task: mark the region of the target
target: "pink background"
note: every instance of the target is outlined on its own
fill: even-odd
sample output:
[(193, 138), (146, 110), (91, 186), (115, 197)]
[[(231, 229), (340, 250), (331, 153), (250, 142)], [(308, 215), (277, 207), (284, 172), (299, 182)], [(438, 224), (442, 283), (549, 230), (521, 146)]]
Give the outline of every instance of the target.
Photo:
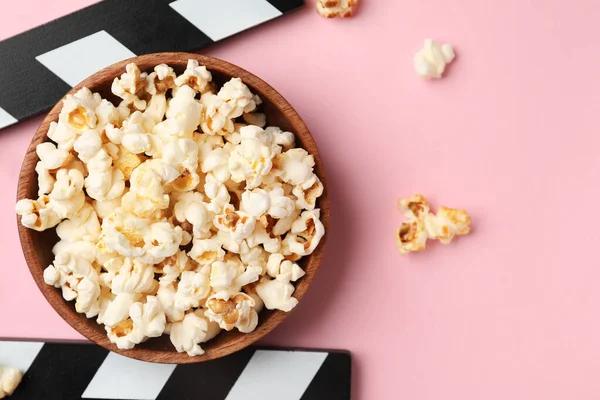
[[(294, 105), (311, 128), (326, 162), (334, 212), (326, 258), (313, 288), (291, 317), (263, 342), (276, 345), (348, 349), (354, 354), (354, 399), (598, 399), (600, 395), (600, 323), (597, 316), (600, 304), (597, 213), (600, 191), (595, 181), (600, 170), (598, 119), (600, 96), (598, 30), (599, 3), (594, 0), (432, 0), (416, 1), (364, 0), (357, 15), (351, 20), (325, 20), (311, 7), (216, 46), (205, 52), (243, 66), (268, 81)], [(3, 240), (0, 244), (0, 337), (81, 338), (53, 312), (36, 289), (22, 258), (13, 211), (18, 171), (27, 146), (40, 117), (0, 132), (0, 223)], [(394, 246), (394, 231), (401, 220), (394, 201), (417, 192), (427, 195), (434, 206), (445, 205), (466, 208), (474, 218), (474, 233), (446, 247), (434, 243), (425, 253), (401, 257)], [(5, 4), (0, 17), (0, 40), (81, 6), (82, 0), (59, 1), (22, 0)], [(454, 43), (458, 55), (445, 80), (428, 82), (415, 76), (411, 60), (426, 36)]]

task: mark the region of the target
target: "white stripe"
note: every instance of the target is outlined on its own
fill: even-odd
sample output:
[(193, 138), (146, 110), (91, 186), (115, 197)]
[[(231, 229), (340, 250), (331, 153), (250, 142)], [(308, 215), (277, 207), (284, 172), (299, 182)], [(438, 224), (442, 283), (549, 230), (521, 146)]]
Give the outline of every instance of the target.
[(279, 351), (270, 350), (266, 351), (257, 350), (234, 385), (226, 400), (299, 400), (323, 363), (327, 356), (327, 352)]
[(64, 81), (71, 86), (75, 86), (89, 76), (110, 65), (127, 58), (134, 57), (134, 53), (105, 31), (103, 30), (67, 44), (43, 54), (37, 56), (36, 59), (38, 61)]
[(252, 27), (282, 15), (280, 11), (265, 0), (178, 0), (169, 4), (172, 8), (214, 41), (218, 41)]
[(0, 129), (18, 122), (18, 120), (16, 119), (11, 115), (3, 109), (0, 106)]
[(27, 371), (45, 343), (39, 342), (26, 342), (4, 341), (0, 341), (0, 365), (10, 367), (17, 368), (23, 372)]
[(104, 399), (111, 398), (145, 400), (155, 400), (177, 365), (150, 363), (132, 359), (111, 352), (106, 358), (83, 394), (81, 398), (91, 398)]

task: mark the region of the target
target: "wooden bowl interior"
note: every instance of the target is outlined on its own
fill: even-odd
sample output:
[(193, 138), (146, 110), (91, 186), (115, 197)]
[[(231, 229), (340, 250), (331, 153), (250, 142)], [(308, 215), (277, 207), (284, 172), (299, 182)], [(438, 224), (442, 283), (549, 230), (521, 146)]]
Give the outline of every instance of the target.
[[(108, 340), (104, 327), (96, 323), (95, 319), (88, 319), (82, 314), (75, 313), (74, 302), (66, 302), (61, 295), (61, 291), (45, 284), (43, 280), (43, 270), (53, 262), (52, 246), (59, 240), (54, 229), (43, 232), (37, 232), (23, 227), (18, 217), (19, 233), (24, 254), (34, 280), (45, 297), (62, 318), (85, 337), (103, 347), (126, 356), (146, 361), (176, 364), (192, 363), (218, 358), (239, 350), (251, 344), (276, 327), (287, 316), (285, 312), (263, 310), (260, 314), (260, 321), (256, 330), (249, 334), (243, 334), (235, 330), (228, 332), (224, 331), (214, 339), (201, 345), (206, 352), (203, 356), (191, 357), (184, 353), (177, 353), (170, 342), (168, 335), (148, 340), (131, 350), (120, 350)], [(118, 63), (103, 70), (87, 79), (74, 88), (68, 93), (73, 93), (85, 86), (117, 104), (119, 99), (112, 95), (110, 88), (113, 78), (123, 73), (127, 63), (135, 61), (142, 71), (150, 71), (156, 64), (165, 63), (174, 68), (178, 74), (184, 71), (188, 59), (193, 58), (210, 70), (215, 81), (221, 85), (232, 77), (240, 77), (263, 101), (262, 110), (267, 116), (268, 125), (274, 125), (290, 131), (296, 135), (297, 145), (304, 148), (315, 156), (315, 171), (326, 189), (317, 206), (321, 208), (321, 219), (327, 231), (329, 218), (329, 204), (325, 174), (317, 148), (311, 135), (306, 126), (291, 106), (276, 91), (263, 81), (243, 69), (218, 59), (187, 53), (160, 53), (138, 57)], [(37, 159), (35, 148), (40, 143), (49, 140), (46, 135), (51, 121), (57, 121), (62, 103), (62, 99), (49, 113), (35, 134), (25, 157), (20, 174), (17, 199), (37, 198), (37, 176), (34, 170)], [(294, 296), (300, 300), (306, 292), (317, 271), (322, 255), (325, 237), (313, 254), (300, 260), (300, 264), (307, 273), (296, 285)]]

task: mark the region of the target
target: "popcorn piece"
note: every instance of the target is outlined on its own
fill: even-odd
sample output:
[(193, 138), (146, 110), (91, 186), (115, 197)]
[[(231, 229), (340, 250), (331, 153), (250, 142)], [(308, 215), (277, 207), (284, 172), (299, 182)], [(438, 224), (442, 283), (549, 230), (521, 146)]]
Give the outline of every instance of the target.
[(233, 110), (233, 106), (217, 95), (209, 92), (201, 96), (200, 101), (203, 107), (200, 127), (205, 134), (212, 135), (224, 135), (232, 133), (235, 127), (233, 117), (230, 116)]
[(143, 263), (136, 258), (125, 258), (123, 265), (116, 273), (107, 273), (103, 274), (105, 280), (111, 288), (112, 292), (116, 294), (125, 293), (150, 293), (155, 292), (158, 288), (158, 282), (154, 280), (154, 272), (152, 265)]
[(255, 219), (243, 211), (237, 211), (231, 206), (226, 206), (222, 214), (216, 215), (212, 223), (219, 229), (230, 233), (234, 241), (239, 241), (250, 236), (254, 230), (255, 224)]
[(292, 193), (297, 197), (296, 206), (301, 209), (312, 210), (315, 208), (317, 199), (323, 194), (324, 189), (322, 184), (318, 177), (314, 173), (312, 177), (303, 182), (302, 184), (295, 186)]
[(301, 185), (313, 177), (313, 168), (315, 164), (313, 156), (308, 154), (304, 149), (298, 148), (293, 148), (281, 154), (280, 159), (278, 159), (278, 168), (281, 172), (281, 179), (285, 182), (294, 185)]
[(235, 147), (228, 143), (228, 144), (221, 148), (217, 148), (210, 151), (203, 160), (201, 167), (202, 172), (207, 173), (211, 173), (218, 181), (223, 183), (230, 179), (231, 175), (229, 170), (228, 161), (232, 150)]
[(222, 291), (208, 298), (206, 304), (208, 308), (205, 313), (209, 320), (216, 322), (223, 329), (229, 331), (236, 327), (241, 333), (249, 333), (255, 330), (258, 323), (258, 315), (254, 308), (255, 304), (254, 300), (248, 295), (244, 293), (231, 293), (227, 291)]
[(190, 357), (194, 356), (203, 355), (204, 351), (199, 344), (207, 340), (209, 327), (209, 323), (200, 310), (186, 314), (183, 320), (184, 321), (173, 323), (170, 329), (170, 339), (175, 348), (179, 352), (186, 352)]
[(241, 128), (242, 142), (232, 152), (229, 159), (229, 169), (231, 173), (231, 179), (236, 182), (246, 181), (246, 188), (251, 189), (257, 187), (261, 184), (263, 176), (267, 175), (273, 166), (272, 158), (276, 155), (273, 146), (273, 137), (269, 135), (259, 127), (249, 126)]
[(89, 130), (84, 132), (75, 140), (74, 145), (74, 149), (78, 154), (78, 158), (85, 163), (89, 163), (92, 158), (97, 155), (102, 148), (102, 141), (101, 136), (97, 130)]
[(288, 260), (285, 260), (285, 258), (282, 254), (276, 253), (270, 255), (267, 265), (266, 270), (267, 274), (273, 278), (277, 278), (279, 275), (283, 275), (286, 280), (294, 282), (301, 278), (305, 273), (300, 266)]
[(120, 170), (112, 167), (112, 159), (104, 149), (101, 149), (95, 156), (91, 158), (87, 165), (89, 173), (85, 180), (85, 186), (88, 196), (96, 200), (111, 200), (116, 198), (122, 194), (125, 188), (124, 176)]
[(120, 170), (123, 175), (125, 180), (130, 180), (132, 174), (134, 170), (146, 160), (146, 157), (142, 154), (135, 154), (129, 151), (123, 147), (119, 147), (119, 152), (117, 153), (117, 157), (113, 158), (113, 164), (116, 169)]
[(432, 39), (426, 39), (423, 47), (415, 56), (413, 61), (415, 69), (420, 76), (428, 79), (435, 78), (441, 78), (447, 65), (455, 58), (454, 48), (449, 44), (442, 44)]
[(21, 222), (23, 226), (38, 231), (42, 231), (55, 226), (62, 220), (50, 205), (50, 200), (49, 196), (41, 196), (37, 200), (23, 199), (18, 201), (15, 208), (17, 214), (21, 216)]
[(57, 143), (57, 147), (63, 149), (67, 150), (71, 150), (76, 139), (77, 139), (78, 133), (75, 129), (63, 122), (58, 123), (53, 121), (50, 123), (47, 135), (50, 139)]
[(20, 383), (22, 379), (23, 375), (19, 369), (10, 367), (0, 366), (0, 399), (13, 394), (13, 393)]
[(36, 152), (44, 169), (50, 171), (56, 171), (65, 165), (71, 160), (73, 156), (69, 152), (69, 151), (61, 148), (57, 148), (53, 143), (49, 142), (45, 142), (40, 144), (36, 148)]
[(210, 280), (208, 275), (211, 268), (204, 268), (199, 271), (186, 271), (181, 274), (180, 281), (177, 287), (177, 291), (174, 296), (174, 308), (182, 311), (186, 311), (193, 307), (196, 308), (200, 306), (201, 301), (207, 298), (211, 291)]
[(75, 169), (69, 170), (65, 169), (61, 169), (57, 172), (56, 181), (52, 190), (49, 196), (52, 208), (60, 218), (70, 218), (81, 209), (85, 202), (85, 194), (82, 189), (84, 185), (84, 178), (80, 171)]
[(162, 335), (166, 326), (166, 318), (161, 308), (157, 298), (154, 296), (148, 296), (145, 304), (138, 302), (132, 304), (129, 310), (129, 318), (113, 327), (106, 326), (106, 330), (109, 338), (112, 343), (116, 344), (119, 349), (131, 349), (137, 344), (141, 343), (145, 338), (152, 337), (157, 337)]
[(292, 296), (295, 289), (293, 285), (289, 282), (288, 277), (285, 275), (280, 275), (275, 279), (261, 281), (256, 287), (256, 291), (257, 293), (263, 301), (266, 308), (270, 310), (276, 309), (288, 312), (292, 310), (297, 304), (298, 300)]
[(143, 248), (146, 253), (140, 257), (140, 260), (152, 264), (156, 264), (173, 255), (176, 253), (182, 240), (182, 231), (181, 227), (172, 225), (168, 222), (156, 222), (150, 226), (150, 230), (144, 238), (145, 243)]
[(236, 118), (241, 116), (245, 113), (249, 113), (255, 110), (257, 106), (255, 97), (251, 92), (248, 87), (244, 84), (240, 78), (232, 78), (231, 80), (225, 83), (219, 91), (217, 96), (223, 100), (233, 108), (228, 115), (229, 118)]
[(126, 257), (141, 257), (144, 253), (144, 239), (149, 232), (150, 228), (148, 221), (126, 213), (121, 210), (103, 220), (101, 227), (102, 231), (101, 239), (105, 242), (108, 248)]
[(40, 160), (36, 165), (35, 170), (38, 176), (38, 197), (43, 196), (48, 194), (52, 191), (54, 184), (56, 180), (54, 176), (46, 169)]
[(63, 124), (68, 126), (76, 132), (82, 132), (89, 129), (93, 129), (96, 127), (97, 119), (95, 112), (96, 107), (100, 106), (101, 100), (99, 93), (92, 93), (88, 88), (82, 88), (73, 95), (67, 95), (63, 102), (63, 106), (59, 115), (59, 124)]
[(398, 230), (396, 236), (397, 247), (402, 255), (412, 251), (421, 251), (425, 249), (427, 239), (438, 239), (444, 244), (449, 244), (456, 235), (467, 235), (470, 231), (470, 227), (471, 219), (466, 211), (442, 207), (438, 211), (437, 215), (431, 214), (428, 202), (422, 195), (416, 195), (409, 198), (399, 200), (398, 205), (406, 220)]
[(204, 199), (201, 193), (197, 192), (186, 192), (181, 195), (174, 207), (174, 215), (179, 223), (188, 222), (193, 225), (194, 236), (203, 237), (210, 234), (212, 214), (208, 209), (208, 204), (203, 201)]
[(175, 322), (182, 321), (185, 315), (184, 311), (175, 308), (175, 297), (177, 290), (176, 286), (177, 284), (176, 282), (172, 282), (166, 283), (161, 282), (158, 290), (156, 295), (166, 316), (168, 322)]
[(115, 78), (110, 89), (115, 95), (120, 97), (129, 104), (133, 104), (134, 107), (139, 110), (144, 110), (146, 107), (146, 101), (140, 98), (140, 96), (144, 98), (147, 73), (141, 73), (139, 69), (135, 63), (131, 63), (126, 66), (126, 72), (119, 78)]
[(129, 318), (129, 311), (131, 306), (138, 301), (141, 296), (135, 293), (119, 293), (107, 304), (103, 313), (101, 320), (104, 325), (112, 328)]
[(182, 138), (170, 142), (166, 144), (163, 150), (162, 159), (166, 164), (176, 168), (179, 173), (179, 177), (171, 183), (172, 189), (178, 191), (189, 191), (195, 189), (200, 182), (200, 178), (197, 172), (198, 166), (198, 148), (196, 143), (192, 139)]
[(211, 201), (209, 206), (206, 206), (208, 210), (215, 214), (219, 214), (224, 210), (225, 206), (229, 204), (231, 198), (226, 186), (222, 183), (213, 175), (209, 173), (206, 175), (204, 189), (207, 196)]
[(280, 145), (284, 150), (288, 150), (294, 147), (295, 143), (295, 138), (293, 133), (286, 131), (282, 131), (280, 128), (271, 126), (266, 128), (265, 131), (266, 132), (274, 137), (275, 144)]
[(281, 236), (285, 234), (291, 230), (293, 222), (300, 216), (301, 210), (299, 209), (294, 209), (291, 215), (277, 220), (272, 230), (272, 234), (276, 236)]
[(358, 0), (318, 0), (316, 5), (318, 13), (322, 16), (328, 18), (340, 17), (344, 18), (351, 17), (354, 12), (354, 8), (358, 5)]
[(96, 213), (92, 205), (85, 203), (82, 208), (69, 219), (62, 222), (56, 227), (56, 231), (60, 239), (69, 242), (76, 242), (81, 241), (96, 242), (99, 238), (101, 231), (101, 227)]
[(159, 64), (154, 68), (154, 72), (149, 74), (146, 80), (146, 90), (149, 94), (153, 95), (157, 95), (164, 94), (167, 90), (172, 89), (175, 85), (176, 75), (171, 67), (165, 64)]
[(98, 218), (102, 220), (102, 219), (107, 218), (117, 211), (117, 210), (121, 205), (121, 198), (117, 198), (110, 200), (95, 200), (92, 204), (96, 213)]
[(174, 282), (179, 278), (182, 272), (190, 270), (198, 266), (197, 264), (186, 255), (185, 251), (181, 250), (177, 250), (175, 254), (169, 257), (165, 258), (162, 262), (155, 264), (154, 269), (155, 274), (163, 274), (159, 279), (161, 284), (166, 284)]
[(269, 216), (262, 216), (256, 226), (254, 231), (251, 236), (246, 239), (247, 245), (252, 248), (261, 244), (268, 253), (275, 253), (279, 251), (281, 246), (281, 242), (280, 237), (273, 234), (274, 220)]
[[(115, 107), (112, 103), (105, 99), (102, 99), (99, 105), (95, 109), (95, 111), (97, 118), (96, 130), (102, 132), (109, 124), (113, 126), (122, 124), (122, 120), (120, 110)], [(129, 115), (128, 112), (125, 117)]]
[(254, 189), (243, 192), (241, 200), (240, 209), (244, 211), (254, 218), (258, 219), (269, 210), (270, 206), (270, 198), (269, 193), (262, 189)]
[(160, 123), (155, 126), (154, 131), (156, 133), (167, 142), (174, 138), (181, 137), (191, 137), (193, 133), (201, 123), (203, 106), (195, 98), (196, 92), (188, 86), (182, 86), (174, 93), (173, 98), (169, 101), (166, 112), (167, 120)]
[(291, 233), (287, 235), (284, 241), (289, 247), (291, 252), (302, 256), (309, 255), (315, 250), (324, 234), (325, 233), (323, 225), (319, 219), (320, 215), (320, 209), (315, 209), (310, 211), (304, 211), (296, 221), (292, 224)]
[(202, 266), (210, 265), (217, 261), (224, 261), (225, 252), (222, 248), (220, 243), (215, 239), (200, 239), (193, 241), (193, 246), (188, 255), (198, 263)]
[(204, 94), (211, 88), (209, 84), (212, 80), (212, 75), (204, 66), (200, 66), (196, 60), (190, 59), (188, 62), (187, 67), (183, 74), (175, 79), (175, 85), (180, 86), (187, 85), (197, 92)]

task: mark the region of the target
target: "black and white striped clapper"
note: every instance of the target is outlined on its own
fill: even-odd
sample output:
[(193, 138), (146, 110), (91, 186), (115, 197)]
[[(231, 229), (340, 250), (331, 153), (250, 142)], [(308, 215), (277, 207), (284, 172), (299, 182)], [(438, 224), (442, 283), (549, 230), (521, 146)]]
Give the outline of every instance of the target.
[(105, 0), (96, 4), (36, 28), (0, 42), (0, 129), (49, 109), (71, 88), (88, 76), (116, 62), (141, 54), (169, 51), (190, 51), (199, 49), (295, 10), (304, 5), (303, 0)]
[(194, 400), (350, 400), (351, 360), (349, 353), (337, 351), (286, 350), (258, 348), (249, 348), (220, 359), (195, 364), (179, 365), (157, 364), (138, 361), (110, 352), (96, 345), (84, 343), (75, 344), (30, 342), (0, 341), (0, 365), (16, 367), (24, 371), (24, 379), (9, 400), (70, 400), (79, 399)]

